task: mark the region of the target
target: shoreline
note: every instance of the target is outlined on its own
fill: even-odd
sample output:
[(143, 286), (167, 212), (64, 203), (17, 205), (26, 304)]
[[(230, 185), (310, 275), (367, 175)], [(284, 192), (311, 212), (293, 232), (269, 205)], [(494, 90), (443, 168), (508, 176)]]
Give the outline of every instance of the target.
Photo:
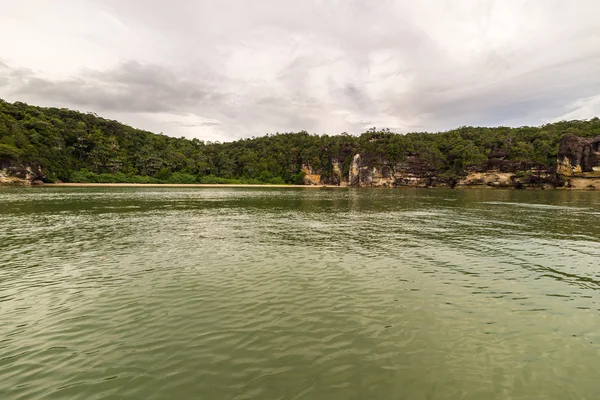
[[(224, 188), (289, 188), (312, 189), (330, 188), (341, 189), (361, 188), (361, 187), (330, 185), (304, 185), (282, 184), (160, 184), (150, 183), (146, 184), (130, 183), (46, 183), (38, 185), (5, 185), (3, 186), (40, 187), (119, 187), (142, 188)], [(441, 185), (432, 187), (410, 186), (393, 187), (385, 186), (363, 186), (362, 188), (395, 189), (409, 188), (420, 189), (463, 189), (468, 190), (472, 189), (495, 190), (541, 190), (594, 191), (594, 189), (586, 187), (530, 187), (518, 188), (510, 186), (504, 186), (496, 187), (488, 185), (461, 185), (452, 187)]]
[(600, 187), (579, 182), (571, 186), (551, 186), (547, 185), (543, 186), (525, 187), (518, 188), (514, 186), (470, 185), (459, 185), (452, 187), (444, 185), (426, 187), (420, 186), (400, 186), (396, 187), (386, 186), (360, 186), (356, 187), (345, 185), (341, 186), (337, 185), (304, 185), (282, 184), (179, 184), (135, 183), (53, 183), (33, 184), (24, 180), (15, 180), (10, 182), (0, 181), (0, 187), (71, 187), (76, 188), (95, 187), (154, 188), (260, 188), (287, 188), (310, 189), (332, 188), (339, 189), (362, 188), (395, 189), (409, 188), (418, 189), (463, 189), (468, 190), (472, 189), (497, 190), (529, 190), (590, 191), (599, 190)]
[(169, 187), (173, 188), (192, 187), (231, 187), (250, 188), (254, 187), (261, 188), (344, 188), (344, 186), (324, 185), (303, 185), (281, 184), (166, 184), (144, 183), (140, 184), (134, 183), (46, 183), (42, 185), (37, 185), (40, 187)]

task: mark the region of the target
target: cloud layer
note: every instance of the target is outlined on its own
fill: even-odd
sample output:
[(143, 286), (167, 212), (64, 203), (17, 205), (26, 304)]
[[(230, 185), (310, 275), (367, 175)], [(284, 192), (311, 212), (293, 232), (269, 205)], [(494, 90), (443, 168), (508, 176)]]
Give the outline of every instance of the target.
[(0, 38), (0, 97), (45, 105), (66, 106), (115, 118), (135, 126), (172, 135), (222, 141), (274, 132), (305, 130), (321, 133), (359, 133), (373, 126), (386, 127), (399, 132), (449, 129), (462, 125), (535, 125), (563, 118), (590, 118), (600, 114), (600, 26), (596, 21), (600, 2), (583, 0), (576, 3), (564, 1), (428, 1), (418, 2), (383, 0), (378, 2), (338, 0), (177, 1), (58, 1), (51, 4), (41, 0), (36, 5), (11, 2), (0, 21), (11, 33)]

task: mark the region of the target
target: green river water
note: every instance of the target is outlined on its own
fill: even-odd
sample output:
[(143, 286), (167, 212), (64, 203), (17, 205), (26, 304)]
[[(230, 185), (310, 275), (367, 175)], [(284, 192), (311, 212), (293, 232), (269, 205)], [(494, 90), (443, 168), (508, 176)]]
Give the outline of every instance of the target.
[(600, 193), (567, 191), (238, 188), (0, 188), (0, 399), (439, 399), (600, 399)]

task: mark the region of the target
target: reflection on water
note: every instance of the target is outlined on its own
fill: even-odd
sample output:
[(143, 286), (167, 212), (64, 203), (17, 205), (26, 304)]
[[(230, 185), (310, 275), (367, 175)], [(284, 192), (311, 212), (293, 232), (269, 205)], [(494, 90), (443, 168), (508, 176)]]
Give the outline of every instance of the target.
[(0, 399), (202, 398), (223, 399), (600, 399), (600, 302), (600, 193), (567, 191), (303, 189), (226, 188), (160, 189), (103, 188), (14, 188), (0, 190)]

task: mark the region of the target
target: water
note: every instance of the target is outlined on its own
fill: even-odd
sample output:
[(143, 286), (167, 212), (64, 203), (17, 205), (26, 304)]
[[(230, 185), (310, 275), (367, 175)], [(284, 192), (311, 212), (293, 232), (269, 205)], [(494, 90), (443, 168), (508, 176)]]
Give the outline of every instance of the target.
[(600, 398), (600, 193), (563, 191), (198, 188), (4, 188), (0, 192), (0, 399), (596, 399)]

